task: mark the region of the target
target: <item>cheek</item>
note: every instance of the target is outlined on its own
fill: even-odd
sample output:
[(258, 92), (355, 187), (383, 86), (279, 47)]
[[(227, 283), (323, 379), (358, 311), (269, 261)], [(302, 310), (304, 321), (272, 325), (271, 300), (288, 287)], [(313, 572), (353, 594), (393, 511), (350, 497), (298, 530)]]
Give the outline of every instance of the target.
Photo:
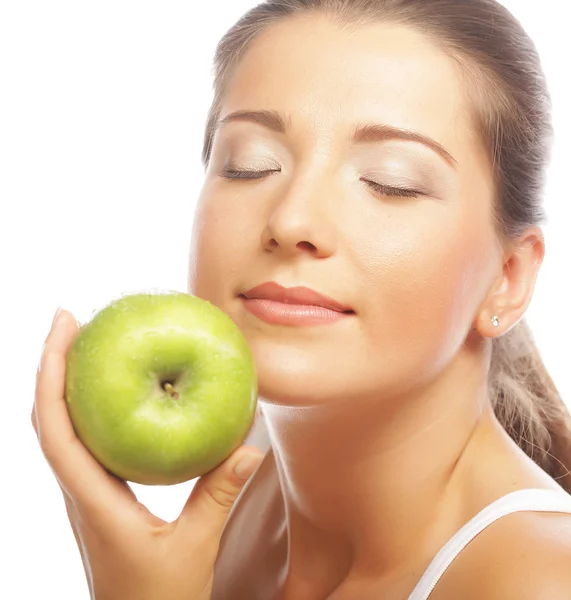
[(419, 218), (400, 227), (387, 227), (381, 240), (377, 233), (376, 252), (363, 247), (359, 260), (365, 267), (369, 296), (363, 315), (365, 323), (364, 328), (370, 352), (383, 357), (383, 367), (396, 373), (404, 369), (421, 377), (435, 373), (452, 358), (462, 344), (480, 303), (486, 266), (485, 251), (487, 242), (485, 229), (466, 216), (452, 213), (449, 206), (442, 209), (448, 212), (444, 220), (431, 218), (430, 211), (419, 212)]
[(199, 200), (193, 222), (189, 263), (188, 291), (217, 305), (224, 309), (224, 304), (240, 284), (244, 286), (243, 276), (248, 273), (247, 266), (250, 255), (246, 246), (253, 241), (250, 235), (246, 236), (243, 232), (252, 230), (252, 224), (247, 225), (244, 221), (247, 211), (235, 210), (236, 204), (208, 194), (206, 188)]

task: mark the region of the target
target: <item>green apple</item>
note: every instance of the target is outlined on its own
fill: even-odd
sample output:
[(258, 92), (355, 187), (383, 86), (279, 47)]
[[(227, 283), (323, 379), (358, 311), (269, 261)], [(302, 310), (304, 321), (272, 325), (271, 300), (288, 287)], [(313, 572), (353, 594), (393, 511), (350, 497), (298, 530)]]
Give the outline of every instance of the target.
[(168, 291), (127, 295), (113, 301), (81, 326), (68, 352), (65, 388), (65, 400), (76, 433), (95, 458), (109, 471), (122, 479), (146, 485), (172, 485), (193, 479), (215, 468), (242, 444), (254, 421), (257, 402), (257, 379), (252, 353), (239, 328), (226, 313), (206, 300), (185, 293)]

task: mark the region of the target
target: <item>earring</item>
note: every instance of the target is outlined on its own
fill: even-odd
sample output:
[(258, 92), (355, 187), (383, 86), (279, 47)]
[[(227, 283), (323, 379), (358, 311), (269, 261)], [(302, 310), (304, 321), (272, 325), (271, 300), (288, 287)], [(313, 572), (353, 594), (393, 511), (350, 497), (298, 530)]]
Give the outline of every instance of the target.
[(492, 323), (494, 327), (498, 327), (499, 325), (499, 319), (498, 317), (494, 315), (491, 319)]

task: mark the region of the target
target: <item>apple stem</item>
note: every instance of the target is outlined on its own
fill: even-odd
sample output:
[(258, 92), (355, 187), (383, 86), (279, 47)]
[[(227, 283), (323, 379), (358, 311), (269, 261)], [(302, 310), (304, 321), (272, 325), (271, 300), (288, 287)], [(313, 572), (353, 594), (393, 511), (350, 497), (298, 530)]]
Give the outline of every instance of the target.
[(169, 394), (172, 398), (177, 399), (178, 399), (179, 395), (178, 394), (174, 389), (171, 383), (167, 382), (164, 386), (164, 388)]

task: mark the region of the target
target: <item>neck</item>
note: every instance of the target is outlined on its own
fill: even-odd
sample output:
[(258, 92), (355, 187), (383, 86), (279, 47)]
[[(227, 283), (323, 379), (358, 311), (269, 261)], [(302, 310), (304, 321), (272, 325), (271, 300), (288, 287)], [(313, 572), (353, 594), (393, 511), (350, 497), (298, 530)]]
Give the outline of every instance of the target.
[[(384, 574), (411, 571), (411, 556), (422, 565), (466, 520), (466, 504), (474, 496), (489, 464), (482, 458), (484, 450), (490, 455), (490, 439), (506, 444), (490, 405), (485, 377), (476, 368), (469, 374), (457, 371), (444, 374), (428, 388), (396, 398), (352, 398), (341, 403), (309, 407), (276, 405), (260, 397), (274, 454), (286, 511), (287, 566), (283, 574), (284, 598), (315, 598), (318, 591), (326, 595), (350, 579), (382, 578)], [(324, 588), (316, 591), (316, 582)]]

